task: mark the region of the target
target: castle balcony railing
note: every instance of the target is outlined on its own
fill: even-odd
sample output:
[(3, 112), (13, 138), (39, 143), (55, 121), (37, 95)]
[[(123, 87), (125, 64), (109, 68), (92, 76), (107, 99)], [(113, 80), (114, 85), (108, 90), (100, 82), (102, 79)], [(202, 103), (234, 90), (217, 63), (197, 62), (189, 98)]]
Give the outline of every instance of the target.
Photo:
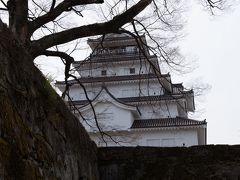
[[(120, 56), (118, 55), (122, 56), (124, 55), (125, 56), (137, 56), (135, 55), (140, 56), (138, 55), (142, 56), (145, 55), (141, 52), (137, 51), (125, 51), (117, 50), (119, 51), (110, 52), (98, 53), (94, 53), (90, 56), (93, 58), (97, 58), (101, 57), (100, 58), (104, 57), (115, 56)], [(147, 55), (148, 55), (147, 51), (146, 54)]]

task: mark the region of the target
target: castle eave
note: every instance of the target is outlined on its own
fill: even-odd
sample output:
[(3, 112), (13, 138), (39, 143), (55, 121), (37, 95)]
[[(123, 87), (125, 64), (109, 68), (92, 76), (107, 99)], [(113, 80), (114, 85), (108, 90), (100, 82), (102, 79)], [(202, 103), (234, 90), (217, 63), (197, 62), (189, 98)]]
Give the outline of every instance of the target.
[[(79, 78), (79, 81), (82, 83), (89, 83), (106, 82), (125, 81), (134, 80), (151, 79), (164, 78), (168, 78), (171, 76), (168, 74), (164, 74), (157, 76), (159, 75), (153, 74), (137, 74), (139, 75), (134, 75), (116, 76), (111, 76), (93, 77), (85, 77)], [(58, 81), (57, 80), (56, 85), (65, 85), (65, 81)], [(77, 84), (79, 83), (75, 80), (69, 80), (68, 83), (71, 84)]]
[[(100, 64), (104, 63), (108, 63), (111, 62), (111, 63), (115, 62), (119, 63), (133, 61), (142, 61), (146, 60), (146, 57), (142, 55), (130, 54), (123, 54), (115, 55), (107, 54), (109, 55), (101, 56), (93, 56), (90, 58), (86, 60), (81, 61), (77, 61), (73, 62), (73, 66), (80, 66), (78, 65), (85, 66), (100, 63)], [(157, 57), (154, 55), (148, 56), (148, 58), (152, 60), (157, 60)]]
[(175, 127), (206, 127), (207, 122), (205, 120), (203, 121), (199, 121), (191, 119), (179, 117), (174, 117), (176, 118), (165, 118), (153, 119), (135, 120), (133, 123), (131, 127), (131, 129), (136, 129), (153, 128), (158, 128)]

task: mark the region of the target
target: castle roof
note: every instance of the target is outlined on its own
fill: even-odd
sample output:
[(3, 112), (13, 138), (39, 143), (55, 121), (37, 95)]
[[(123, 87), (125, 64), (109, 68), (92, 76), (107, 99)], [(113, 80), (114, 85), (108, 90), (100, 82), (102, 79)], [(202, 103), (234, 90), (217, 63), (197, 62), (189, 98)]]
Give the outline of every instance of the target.
[(131, 129), (144, 128), (150, 128), (167, 127), (171, 127), (188, 126), (194, 126), (205, 125), (207, 124), (205, 120), (203, 121), (199, 121), (191, 119), (180, 117), (177, 117), (173, 118), (165, 118), (153, 119), (135, 120), (134, 121), (131, 127)]
[[(142, 55), (141, 54), (136, 56), (136, 54), (126, 54), (125, 52), (125, 54), (115, 55), (111, 56), (107, 55), (101, 56), (99, 55), (95, 56), (91, 56), (89, 59), (81, 61), (77, 61), (73, 62), (73, 66), (83, 65), (87, 65), (93, 63), (98, 63), (115, 62), (121, 62), (132, 61), (136, 61), (136, 60), (140, 61), (144, 59), (146, 59), (146, 57)], [(150, 59), (155, 58), (156, 58), (157, 61), (157, 56), (155, 55), (151, 55), (147, 57)], [(124, 55), (124, 59), (123, 56), (123, 55)]]
[[(113, 41), (120, 40), (131, 39), (135, 39), (135, 38), (128, 34), (124, 33), (120, 34), (110, 33), (108, 34), (104, 35), (106, 36), (100, 36), (102, 37), (92, 39), (90, 38), (89, 37), (88, 42), (101, 42), (103, 39), (104, 37), (104, 41)], [(144, 38), (146, 37), (143, 35), (139, 37)]]
[(154, 101), (171, 100), (177, 100), (185, 97), (185, 95), (190, 95), (194, 92), (190, 91), (185, 91), (187, 92), (183, 92), (179, 94), (166, 95), (150, 96), (146, 96), (130, 97), (122, 98), (118, 98), (119, 100), (124, 102), (127, 103), (140, 102), (151, 101), (149, 102)]
[[(171, 76), (168, 74), (162, 74), (158, 76), (159, 75), (153, 74), (136, 74), (138, 75), (134, 75), (116, 76), (110, 76), (92, 77), (83, 77), (79, 78), (79, 81), (82, 83), (90, 83), (105, 82), (122, 81), (136, 80), (149, 79), (166, 78)], [(56, 85), (65, 85), (65, 81), (58, 81), (57, 80)], [(69, 80), (68, 83), (71, 84), (77, 84), (79, 83), (75, 80)]]
[[(129, 45), (128, 46), (134, 45), (136, 46), (138, 45), (135, 38), (128, 34), (122, 33), (124, 34), (115, 34), (111, 33), (106, 35), (98, 38), (92, 39), (88, 39), (87, 43), (91, 48), (92, 50), (97, 48), (108, 47), (113, 47)], [(136, 38), (140, 38), (146, 45), (146, 39), (144, 35), (140, 35), (140, 36)]]
[(174, 87), (179, 88), (183, 88), (183, 84), (181, 83), (175, 83), (171, 85)]
[[(118, 98), (114, 98), (123, 103), (127, 103), (144, 102), (158, 101), (169, 100), (176, 100), (181, 99), (185, 97), (185, 95), (192, 95), (193, 91), (186, 91), (185, 93), (181, 92), (180, 94), (168, 95), (149, 96), (144, 96), (130, 97)], [(88, 103), (88, 101), (86, 100), (80, 100), (76, 101), (72, 101), (72, 104), (75, 105), (84, 105)]]

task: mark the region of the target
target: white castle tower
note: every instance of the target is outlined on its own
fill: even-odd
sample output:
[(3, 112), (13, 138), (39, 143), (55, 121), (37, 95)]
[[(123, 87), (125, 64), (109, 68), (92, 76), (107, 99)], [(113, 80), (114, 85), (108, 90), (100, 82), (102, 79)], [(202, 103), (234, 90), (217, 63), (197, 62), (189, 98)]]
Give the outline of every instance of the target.
[[(206, 121), (199, 121), (188, 118), (188, 112), (192, 112), (195, 110), (193, 90), (185, 91), (182, 84), (172, 84), (170, 74), (161, 74), (157, 57), (154, 55), (150, 55), (147, 49), (143, 44), (147, 43), (145, 37), (141, 35), (141, 45), (132, 37), (126, 34), (121, 35), (107, 34), (105, 38), (89, 39), (88, 43), (93, 52), (89, 59), (82, 61), (77, 61), (72, 64), (80, 75), (78, 80), (71, 80), (67, 83), (71, 84), (69, 93), (71, 99), (67, 99), (73, 112), (74, 112), (89, 133), (90, 137), (95, 141), (98, 146), (116, 146), (183, 146), (202, 145), (206, 144)], [(65, 82), (57, 82), (56, 85), (63, 92), (65, 87)], [(142, 50), (138, 49), (142, 46)]]

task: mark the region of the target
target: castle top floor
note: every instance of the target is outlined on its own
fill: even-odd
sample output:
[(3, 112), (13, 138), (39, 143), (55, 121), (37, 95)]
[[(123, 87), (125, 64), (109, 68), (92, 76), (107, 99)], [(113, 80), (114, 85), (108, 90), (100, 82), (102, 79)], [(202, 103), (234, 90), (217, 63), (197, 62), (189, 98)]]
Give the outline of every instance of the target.
[(131, 36), (127, 34), (107, 34), (107, 35), (100, 37), (96, 39), (88, 39), (88, 43), (92, 50), (93, 51), (89, 58), (83, 61), (77, 61), (73, 63), (73, 66), (78, 73), (82, 77), (87, 77), (110, 76), (118, 76), (138, 74), (142, 74), (157, 73), (161, 74), (158, 62), (158, 59), (156, 55), (150, 55), (148, 50), (145, 36), (143, 35), (136, 38)]
[(91, 48), (93, 52), (92, 56), (93, 56), (97, 55), (98, 57), (102, 55), (114, 54), (117, 55), (122, 54), (120, 55), (129, 54), (137, 54), (142, 53), (143, 50), (147, 56), (148, 55), (149, 55), (146, 45), (147, 44), (145, 36), (143, 35), (139, 37), (135, 38), (129, 35), (125, 34), (108, 34), (106, 35), (96, 39), (88, 39), (88, 44)]

